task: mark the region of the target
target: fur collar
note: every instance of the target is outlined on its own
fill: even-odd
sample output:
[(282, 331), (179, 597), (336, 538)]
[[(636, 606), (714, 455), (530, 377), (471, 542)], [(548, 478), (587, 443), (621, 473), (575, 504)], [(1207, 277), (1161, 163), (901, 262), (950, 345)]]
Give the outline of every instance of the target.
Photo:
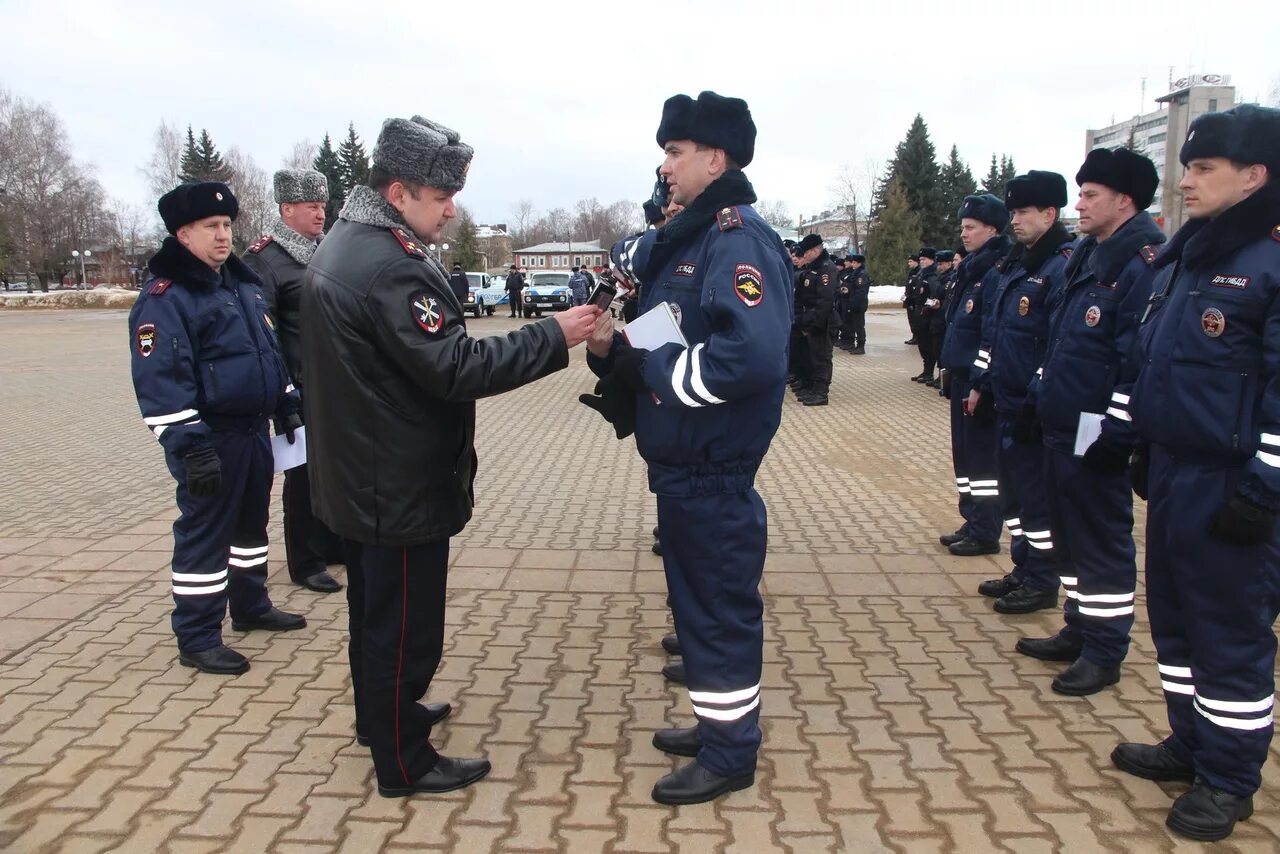
[(713, 182), (688, 206), (659, 230), (659, 242), (679, 243), (699, 232), (715, 221), (719, 211), (726, 207), (754, 203), (757, 199), (751, 184), (741, 170), (729, 170)]
[(957, 269), (957, 281), (965, 284), (980, 281), (995, 264), (1009, 253), (1011, 246), (1011, 239), (1006, 234), (999, 234), (986, 242), (980, 249), (964, 258)]
[(1212, 219), (1192, 219), (1174, 235), (1154, 265), (1159, 269), (1181, 259), (1189, 268), (1197, 268), (1237, 251), (1246, 245), (1267, 235), (1280, 223), (1280, 181), (1273, 181)]
[[(338, 217), (344, 220), (377, 228), (394, 229), (401, 229), (417, 237), (418, 241), (425, 246), (429, 243), (411, 229), (400, 214), (380, 193), (365, 185), (358, 185), (351, 190)], [(433, 255), (428, 252), (425, 259), (429, 266), (447, 279), (449, 274)]]
[(279, 246), (294, 260), (304, 266), (308, 264), (318, 245), (318, 241), (309, 240), (283, 223), (280, 218), (276, 217), (268, 228), (268, 232)]
[(1113, 233), (1107, 240), (1099, 242), (1094, 236), (1086, 236), (1077, 247), (1067, 265), (1066, 276), (1068, 281), (1074, 279), (1081, 267), (1087, 265), (1087, 269), (1098, 282), (1109, 284), (1115, 282), (1125, 267), (1143, 246), (1164, 244), (1166, 237), (1152, 218), (1145, 210), (1139, 212)]
[(1019, 265), (1027, 276), (1035, 276), (1049, 259), (1073, 239), (1059, 220), (1055, 223), (1030, 249), (1019, 243), (1015, 243), (1007, 258), (1009, 262), (1005, 266), (1006, 271), (1012, 269), (1011, 263)]
[[(154, 276), (167, 279), (179, 285), (217, 288), (222, 284), (223, 275), (198, 259), (171, 234), (165, 238), (160, 249), (148, 262), (148, 268)], [(254, 284), (260, 287), (262, 283), (259, 277), (233, 253), (229, 256), (221, 269), (239, 281)]]

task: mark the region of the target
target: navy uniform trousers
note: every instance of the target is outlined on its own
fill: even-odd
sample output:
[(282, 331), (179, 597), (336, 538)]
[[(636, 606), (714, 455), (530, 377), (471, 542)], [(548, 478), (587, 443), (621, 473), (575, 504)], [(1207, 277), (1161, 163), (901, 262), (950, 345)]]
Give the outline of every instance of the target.
[(1208, 534), (1211, 518), (1236, 489), (1241, 466), (1202, 458), (1194, 460), (1173, 457), (1159, 445), (1150, 446), (1146, 571), (1148, 609), (1172, 735), (1165, 744), (1212, 786), (1237, 795), (1250, 795), (1261, 786), (1261, 771), (1273, 735), (1274, 671), (1277, 643), (1273, 628), (1280, 610), (1280, 539), (1261, 546), (1240, 546), (1219, 541)]
[(1069, 450), (1046, 447), (1046, 491), (1050, 499), (1051, 522), (1065, 595), (1063, 635), (1083, 644), (1082, 657), (1102, 667), (1118, 666), (1127, 654), (1134, 617), (1136, 571), (1131, 484), (1127, 473), (1101, 473), (1087, 467)]
[(177, 482), (177, 503), (180, 515), (174, 526), (174, 549), (172, 565), (172, 590), (175, 606), (171, 621), (181, 652), (196, 653), (222, 644), (221, 624), (229, 605), (232, 619), (251, 619), (262, 615), (272, 606), (266, 591), (268, 541), (267, 527), (274, 463), (265, 419), (250, 428), (212, 432), (209, 439), (221, 462), (222, 488), (212, 497), (194, 497), (187, 491), (185, 462), (166, 453), (166, 461)]
[(670, 602), (683, 655), (688, 687), (702, 745), (696, 761), (708, 771), (725, 777), (754, 773), (760, 741), (759, 713), (763, 644), (763, 604), (759, 589), (766, 554), (767, 522), (764, 502), (752, 486), (743, 491), (681, 497), (657, 495), (658, 522)]
[(966, 535), (983, 542), (998, 542), (1001, 532), (996, 425), (980, 423), (975, 417), (964, 415), (964, 402), (970, 393), (969, 372), (957, 369), (951, 379), (950, 417), (953, 466), (956, 479), (959, 513), (965, 521), (962, 529)]
[(1013, 576), (1029, 588), (1041, 591), (1058, 590), (1059, 574), (1051, 530), (1049, 499), (1046, 486), (1045, 449), (1041, 442), (1021, 443), (1015, 442), (1012, 435), (1014, 417), (1012, 413), (998, 412), (997, 427), (999, 445), (998, 468), (1003, 516), (1011, 536), (1011, 556), (1014, 567)]
[(380, 546), (344, 540), (350, 632), (348, 654), (354, 692), (357, 733), (368, 738), (378, 784), (396, 788), (411, 784), (434, 768), (440, 757), (429, 741), (431, 730), (421, 703), (443, 655), (449, 540), (413, 546)]
[(312, 512), (309, 480), (306, 464), (284, 471), (284, 483), (282, 492), (283, 518), (283, 529), (288, 569), (291, 580), (297, 583), (312, 575), (324, 571), (335, 550), (334, 545), (335, 537), (328, 529)]

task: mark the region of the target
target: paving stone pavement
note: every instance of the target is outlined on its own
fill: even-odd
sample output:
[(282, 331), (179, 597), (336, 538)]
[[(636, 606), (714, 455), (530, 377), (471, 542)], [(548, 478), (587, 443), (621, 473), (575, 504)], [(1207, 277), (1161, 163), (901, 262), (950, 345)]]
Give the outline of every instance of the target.
[[(708, 805), (671, 809), (652, 803), (649, 788), (675, 764), (648, 743), (654, 728), (692, 722), (688, 698), (662, 681), (659, 638), (669, 627), (660, 560), (648, 552), (655, 511), (638, 457), (574, 398), (592, 385), (579, 351), (569, 369), (527, 389), (479, 403), (477, 517), (453, 546), (447, 650), (429, 698), (453, 700), (456, 712), (438, 733), (444, 753), (489, 756), (494, 773), (476, 787), (443, 796), (388, 800), (376, 796), (368, 755), (355, 744), (345, 652), (345, 602), (289, 586), (275, 519), (270, 569), (277, 605), (306, 614), (307, 630), (277, 635), (226, 633), (254, 662), (247, 675), (221, 679), (178, 667), (168, 622), (172, 487), (158, 447), (139, 419), (129, 383), (124, 312), (0, 312), (0, 422), (7, 426), (0, 477), (0, 850), (19, 852), (715, 851), (982, 852), (1280, 850), (1275, 763), (1268, 764), (1254, 817), (1217, 848), (1179, 841), (1162, 827), (1176, 787), (1136, 780), (1111, 769), (1108, 756), (1116, 741), (1158, 739), (1166, 727), (1142, 596), (1122, 684), (1093, 698), (1067, 699), (1048, 690), (1053, 667), (1012, 653), (1018, 636), (1056, 631), (1059, 616), (999, 617), (973, 591), (980, 579), (1004, 572), (1002, 559), (946, 557), (934, 537), (956, 524), (944, 404), (907, 378), (919, 365), (905, 346), (901, 311), (872, 314), (868, 357), (837, 354), (831, 407), (807, 410), (788, 400), (781, 432), (758, 480), (770, 513), (763, 718), (765, 740), (756, 787)], [(510, 330), (515, 321), (490, 317), (471, 323), (476, 334)]]

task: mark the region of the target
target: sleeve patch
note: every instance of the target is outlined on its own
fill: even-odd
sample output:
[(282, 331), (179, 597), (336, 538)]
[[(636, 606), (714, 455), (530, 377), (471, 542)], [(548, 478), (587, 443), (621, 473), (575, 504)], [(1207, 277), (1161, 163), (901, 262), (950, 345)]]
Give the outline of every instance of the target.
[(257, 239), (254, 243), (249, 246), (247, 250), (249, 253), (258, 254), (275, 239), (270, 234), (264, 234)]
[(150, 323), (146, 323), (139, 326), (136, 331), (137, 348), (140, 355), (144, 358), (148, 357), (153, 353), (156, 339), (156, 328), (154, 324)]
[(423, 259), (427, 259), (427, 253), (409, 233), (404, 228), (394, 228), (391, 231), (404, 250), (408, 255)]
[(728, 231), (742, 226), (743, 222), (741, 215), (737, 207), (726, 207), (719, 211), (717, 216), (717, 220), (720, 231)]
[(735, 293), (742, 302), (749, 307), (755, 307), (763, 301), (763, 276), (757, 268), (751, 265), (743, 263), (736, 266), (734, 277)]
[(414, 294), (410, 299), (410, 306), (413, 318), (419, 327), (425, 332), (431, 335), (435, 335), (440, 332), (444, 324), (444, 308), (436, 298), (424, 291)]

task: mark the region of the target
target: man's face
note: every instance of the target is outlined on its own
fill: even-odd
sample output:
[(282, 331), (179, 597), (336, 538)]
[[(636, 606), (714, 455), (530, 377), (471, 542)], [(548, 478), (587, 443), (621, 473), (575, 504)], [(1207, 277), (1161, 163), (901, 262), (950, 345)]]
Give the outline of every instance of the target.
[(1122, 224), (1133, 215), (1134, 211), (1131, 198), (1107, 186), (1093, 182), (1085, 182), (1080, 187), (1078, 200), (1074, 207), (1079, 214), (1079, 229), (1081, 233), (1104, 239), (1112, 234)]
[(946, 273), (952, 269), (953, 263), (949, 261), (939, 261), (937, 263), (938, 269), (940, 273)]
[(919, 266), (926, 269), (932, 266), (936, 262), (932, 259), (922, 256), (919, 261)]
[(686, 206), (699, 196), (723, 171), (723, 154), (718, 149), (700, 148), (692, 140), (671, 140), (665, 147), (666, 156), (660, 169), (670, 188), (670, 203)]
[(862, 267), (862, 262), (856, 261), (851, 261), (849, 266), (853, 269), (857, 270)]
[(915, 259), (908, 259), (907, 265), (910, 270), (915, 271), (919, 266), (919, 262)]
[(1049, 229), (1055, 220), (1057, 212), (1055, 208), (1046, 208), (1042, 209), (1032, 206), (1012, 209), (1011, 214), (1011, 220), (1015, 237), (1020, 243), (1026, 246), (1033, 246)]
[(807, 251), (802, 255), (802, 261), (805, 265), (812, 264), (823, 253), (823, 246), (820, 244)]
[(1188, 163), (1179, 187), (1182, 191), (1187, 213), (1190, 218), (1208, 218), (1217, 216), (1228, 208), (1244, 200), (1266, 182), (1267, 168), (1260, 165), (1238, 167), (1225, 157), (1195, 158)]
[(182, 226), (177, 230), (176, 239), (197, 258), (215, 270), (219, 270), (231, 253), (232, 221), (229, 216), (219, 215), (204, 218)]
[(325, 219), (325, 202), (312, 201), (311, 202), (285, 203), (280, 206), (281, 221), (289, 228), (307, 238), (313, 240), (317, 239), (323, 234)]
[(966, 251), (971, 252), (977, 251), (999, 233), (994, 227), (982, 221), (972, 218), (962, 218), (960, 229), (960, 237)]
[(438, 244), (441, 240), (442, 233), (448, 222), (456, 217), (456, 208), (454, 202), (455, 191), (448, 191), (426, 186), (409, 186), (396, 181), (388, 188), (387, 199), (397, 210), (414, 233), (424, 241)]

